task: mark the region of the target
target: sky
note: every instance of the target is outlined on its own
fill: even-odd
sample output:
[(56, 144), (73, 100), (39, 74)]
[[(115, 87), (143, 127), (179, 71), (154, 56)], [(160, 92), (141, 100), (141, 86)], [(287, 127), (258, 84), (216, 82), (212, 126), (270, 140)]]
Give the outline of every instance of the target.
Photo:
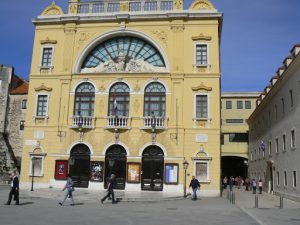
[[(221, 42), (221, 76), (222, 81), (221, 85), (222, 91), (230, 92), (251, 91), (262, 91), (269, 83), (270, 78), (275, 74), (278, 68), (282, 65), (282, 61), (288, 56), (290, 51), (294, 44), (300, 43), (300, 0), (210, 0), (218, 11), (224, 13)], [(28, 79), (30, 68), (34, 35), (34, 27), (31, 20), (41, 14), (44, 8), (51, 4), (52, 0), (1, 0), (0, 11), (0, 64), (12, 66), (15, 68), (15, 73), (23, 78)], [(61, 6), (64, 12), (67, 12), (68, 0), (56, 0), (57, 5)], [(185, 9), (191, 4), (192, 0), (185, 0)]]

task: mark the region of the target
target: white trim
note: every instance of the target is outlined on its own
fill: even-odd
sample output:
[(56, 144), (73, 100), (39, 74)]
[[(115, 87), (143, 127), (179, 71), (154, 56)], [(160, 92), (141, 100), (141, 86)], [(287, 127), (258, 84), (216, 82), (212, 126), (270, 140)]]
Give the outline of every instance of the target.
[(105, 157), (106, 153), (106, 150), (107, 152), (108, 148), (114, 145), (118, 145), (122, 146), (125, 150), (127, 154), (126, 157), (130, 156), (130, 152), (128, 147), (122, 142), (118, 141), (117, 143), (115, 142), (111, 142), (105, 145), (102, 151), (102, 153)]
[[(194, 173), (195, 177), (200, 181), (198, 182), (210, 182), (210, 161), (212, 160), (207, 159), (209, 160), (199, 159), (201, 160), (195, 159), (194, 162)], [(207, 175), (206, 180), (199, 180), (196, 176), (196, 164), (198, 163), (206, 163), (207, 165)]]
[(275, 153), (279, 153), (279, 138), (278, 135), (275, 139)]
[(286, 138), (287, 136), (285, 132), (282, 134), (282, 151), (285, 152), (286, 150), (287, 145), (286, 144)]
[(75, 85), (72, 92), (70, 93), (74, 93), (75, 96), (76, 90), (78, 87), (79, 86), (83, 83), (89, 83), (93, 85), (95, 90), (95, 95), (98, 91), (97, 85), (94, 83), (95, 82), (89, 79), (83, 79), (81, 80), (75, 84)]
[(167, 56), (163, 49), (156, 42), (153, 38), (145, 34), (138, 31), (126, 29), (127, 30), (121, 29), (116, 30), (105, 33), (96, 38), (86, 46), (76, 60), (76, 62), (73, 69), (73, 73), (80, 73), (80, 67), (85, 59), (91, 51), (94, 48), (100, 43), (114, 37), (119, 36), (129, 35), (135, 37), (140, 38), (152, 44), (159, 52), (162, 56), (165, 63), (167, 73), (171, 70), (169, 64), (167, 60)]
[[(291, 135), (290, 138), (290, 147), (291, 149), (295, 149), (296, 147), (296, 132), (295, 128), (292, 128), (290, 134)], [(293, 139), (292, 136), (293, 138), (292, 134), (293, 130), (294, 132), (294, 147), (293, 144)]]
[[(297, 169), (293, 169), (292, 172), (292, 184), (294, 189), (298, 188), (297, 187), (297, 179), (298, 181), (297, 176)], [(294, 182), (295, 180), (296, 177), (296, 183)], [(294, 171), (295, 173), (295, 178), (294, 175)]]
[(106, 90), (106, 93), (110, 94), (110, 90), (113, 85), (117, 83), (125, 83), (129, 88), (130, 89), (129, 92), (131, 94), (133, 90), (129, 82), (123, 79), (121, 80), (115, 80), (110, 83)]
[[(210, 93), (201, 92), (199, 93), (195, 93), (194, 96), (194, 116), (193, 118), (197, 120), (198, 119), (205, 119), (209, 120), (210, 118)], [(201, 96), (202, 95), (206, 95), (207, 97), (207, 117), (205, 118), (197, 118), (196, 115), (196, 102), (197, 104), (196, 98), (197, 96)]]
[(165, 87), (166, 93), (165, 91), (166, 95), (170, 93), (169, 89), (167, 85), (164, 81), (157, 79), (158, 80), (152, 79), (150, 80), (149, 80), (146, 82), (141, 90), (143, 93), (144, 95), (146, 87), (151, 83), (157, 82), (161, 84)]
[(272, 142), (270, 139), (268, 142), (268, 155), (270, 156), (272, 153)]
[(72, 143), (69, 147), (67, 151), (67, 152), (70, 157), (71, 151), (75, 145), (76, 146), (78, 144), (82, 144), (86, 145), (89, 149), (91, 153), (90, 155), (92, 156), (94, 154), (93, 147), (88, 143), (84, 141), (76, 141)]
[(43, 177), (44, 175), (44, 160), (45, 156), (37, 155), (30, 155), (30, 163), (29, 172), (29, 176), (32, 176), (33, 175), (32, 172), (33, 172), (32, 169), (32, 159), (34, 158), (38, 158), (42, 160), (41, 170), (41, 174), (34, 174), (34, 178), (35, 177)]
[(164, 146), (159, 143), (155, 142), (157, 143), (147, 142), (149, 143), (145, 143), (140, 149), (139, 152), (139, 156), (143, 157), (142, 156), (142, 154), (145, 149), (150, 146), (157, 146), (161, 148), (164, 154), (164, 158), (168, 157), (167, 156), (167, 152)]
[[(49, 68), (50, 70), (51, 66), (53, 69), (54, 53), (55, 49), (54, 45), (50, 44), (42, 44), (41, 46), (40, 61), (39, 65), (41, 65), (38, 67), (43, 68)], [(42, 65), (43, 60), (44, 50), (46, 48), (50, 48), (52, 49), (51, 60), (51, 65), (49, 66)]]
[(283, 185), (284, 187), (288, 187), (288, 175), (287, 170), (284, 170), (283, 173)]
[(49, 104), (50, 97), (50, 93), (44, 92), (39, 92), (36, 94), (35, 109), (34, 116), (39, 117), (40, 117), (38, 114), (37, 116), (38, 104), (38, 96), (46, 95), (47, 97), (47, 104), (46, 111), (46, 115), (41, 116), (42, 117), (46, 117), (48, 116)]

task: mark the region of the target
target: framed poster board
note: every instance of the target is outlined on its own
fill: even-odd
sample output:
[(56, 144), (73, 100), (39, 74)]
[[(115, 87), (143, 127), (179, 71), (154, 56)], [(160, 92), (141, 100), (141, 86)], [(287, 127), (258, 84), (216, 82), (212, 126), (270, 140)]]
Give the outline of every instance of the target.
[(179, 171), (178, 167), (179, 168), (178, 164), (172, 163), (166, 163), (165, 166), (165, 183), (168, 184), (176, 184), (177, 186), (178, 182), (178, 177)]
[(65, 180), (67, 179), (68, 169), (68, 160), (56, 160), (55, 163), (55, 179), (58, 180)]
[(104, 162), (100, 161), (92, 161), (90, 165), (91, 165), (91, 168), (90, 181), (99, 182), (103, 182), (103, 176)]
[(140, 172), (141, 168), (140, 163), (128, 163), (127, 170), (127, 182), (130, 183), (140, 183)]

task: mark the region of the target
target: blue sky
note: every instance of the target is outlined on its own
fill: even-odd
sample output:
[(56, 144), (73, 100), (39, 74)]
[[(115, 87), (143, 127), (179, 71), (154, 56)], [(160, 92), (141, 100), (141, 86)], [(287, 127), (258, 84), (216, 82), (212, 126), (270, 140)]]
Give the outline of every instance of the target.
[[(300, 21), (300, 0), (253, 0), (249, 1), (243, 0), (211, 0), (217, 9), (224, 14), (221, 48), (222, 91), (262, 91), (276, 71), (280, 66), (294, 44), (300, 43), (300, 31), (299, 27)], [(29, 73), (31, 61), (34, 32), (34, 27), (31, 20), (42, 12), (45, 7), (51, 4), (51, 0), (2, 0), (0, 10), (0, 64), (11, 65), (15, 67), (15, 73), (27, 79)], [(66, 13), (68, 0), (56, 0), (57, 4), (61, 6)], [(186, 7), (190, 4), (191, 0), (185, 0)]]

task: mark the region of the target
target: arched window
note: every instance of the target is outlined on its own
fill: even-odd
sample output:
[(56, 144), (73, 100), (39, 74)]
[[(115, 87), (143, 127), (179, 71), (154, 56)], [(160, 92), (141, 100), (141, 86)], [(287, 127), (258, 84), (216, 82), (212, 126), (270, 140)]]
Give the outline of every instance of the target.
[(130, 90), (128, 86), (125, 83), (119, 82), (115, 84), (110, 88), (109, 97), (109, 108), (108, 115), (111, 116), (129, 116), (129, 94)]
[(152, 82), (145, 88), (144, 99), (144, 116), (156, 116), (163, 117), (165, 116), (166, 102), (166, 90), (164, 86), (161, 83), (157, 82)]
[(85, 82), (87, 83), (83, 83), (78, 86), (75, 93), (75, 100), (74, 115), (80, 116), (78, 115), (85, 116), (93, 116), (94, 114), (94, 105), (95, 89), (93, 85), (89, 83)]

